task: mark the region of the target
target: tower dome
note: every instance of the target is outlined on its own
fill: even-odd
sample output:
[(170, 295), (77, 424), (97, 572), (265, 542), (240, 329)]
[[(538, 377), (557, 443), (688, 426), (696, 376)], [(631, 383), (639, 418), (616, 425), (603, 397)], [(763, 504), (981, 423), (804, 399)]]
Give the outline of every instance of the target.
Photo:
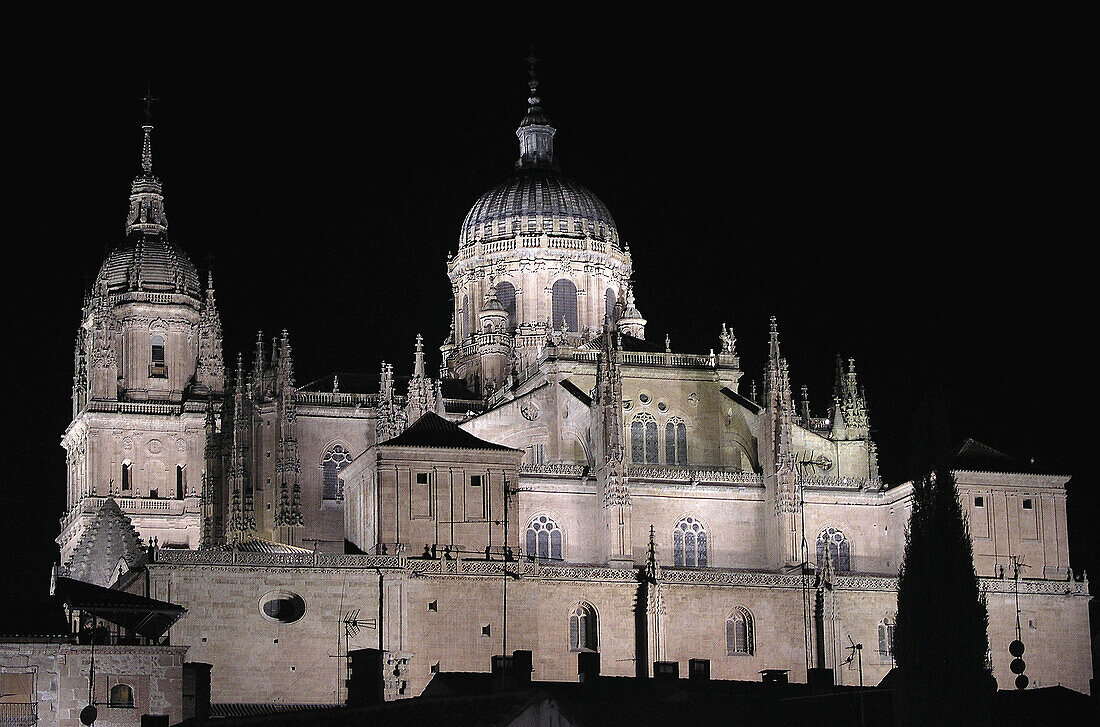
[(460, 236), (460, 247), (468, 247), (478, 241), (487, 242), (513, 238), (523, 234), (550, 234), (567, 238), (590, 238), (606, 243), (619, 244), (618, 233), (613, 218), (604, 203), (588, 189), (549, 167), (519, 168), (513, 177), (486, 192), (473, 204), (462, 225)]
[(613, 217), (604, 203), (591, 191), (560, 173), (553, 149), (553, 139), (556, 131), (541, 106), (541, 99), (535, 94), (538, 83), (532, 76), (528, 109), (516, 132), (520, 145), (520, 157), (516, 164), (516, 172), (512, 177), (482, 194), (472, 206), (461, 227), (459, 246), (464, 249), (478, 242), (491, 242), (532, 234), (544, 234), (577, 239), (589, 238), (618, 246), (618, 234)]

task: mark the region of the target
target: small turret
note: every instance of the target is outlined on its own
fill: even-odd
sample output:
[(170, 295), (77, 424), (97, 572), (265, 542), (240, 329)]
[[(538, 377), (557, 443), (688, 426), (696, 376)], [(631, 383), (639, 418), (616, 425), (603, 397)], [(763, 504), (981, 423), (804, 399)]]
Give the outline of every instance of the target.
[(620, 333), (644, 340), (646, 320), (637, 309), (634, 298), (633, 283), (628, 281), (625, 287), (625, 304), (623, 312), (619, 318), (617, 324)]

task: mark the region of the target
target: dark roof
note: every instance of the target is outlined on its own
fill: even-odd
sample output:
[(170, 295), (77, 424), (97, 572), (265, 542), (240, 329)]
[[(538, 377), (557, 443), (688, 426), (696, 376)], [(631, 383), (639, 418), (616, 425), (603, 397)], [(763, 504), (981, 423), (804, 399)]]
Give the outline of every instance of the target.
[(465, 449), (519, 451), (512, 448), (481, 439), (461, 429), (458, 425), (439, 416), (433, 412), (427, 412), (400, 435), (389, 440), (379, 443), (380, 446), (421, 447)]
[(480, 402), (481, 398), (475, 393), (470, 390), (463, 379), (447, 378), (441, 379), (441, 393), (445, 399), (455, 399), (472, 400)]
[(626, 334), (621, 334), (621, 349), (628, 352), (664, 353), (665, 349), (663, 345), (656, 342), (637, 338)]
[(1017, 459), (973, 439), (969, 438), (958, 446), (948, 460), (948, 466), (954, 470), (965, 470), (1004, 473), (1040, 473), (1040, 469), (1029, 463)]
[(720, 391), (723, 395), (749, 410), (752, 414), (757, 414), (761, 411), (761, 407), (747, 398), (735, 392), (727, 387), (722, 387)]
[(566, 379), (559, 382), (560, 385), (580, 401), (587, 406), (591, 406), (592, 400), (588, 393), (583, 391), (571, 381)]
[(97, 616), (145, 637), (156, 639), (163, 635), (167, 629), (186, 613), (186, 609), (174, 604), (61, 576), (56, 578), (54, 592), (55, 597), (74, 609), (94, 612)]

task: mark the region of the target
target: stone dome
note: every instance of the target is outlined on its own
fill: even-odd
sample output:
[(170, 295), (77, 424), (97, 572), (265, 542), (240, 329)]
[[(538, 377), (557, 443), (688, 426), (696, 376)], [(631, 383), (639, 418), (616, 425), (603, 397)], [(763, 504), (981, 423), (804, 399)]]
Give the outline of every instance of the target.
[(96, 278), (96, 290), (105, 284), (110, 294), (139, 292), (184, 294), (199, 298), (201, 293), (198, 271), (179, 246), (169, 240), (164, 233), (152, 234), (140, 231), (133, 231), (109, 253)]
[(619, 239), (614, 220), (606, 205), (591, 191), (548, 167), (519, 168), (515, 176), (484, 193), (472, 206), (461, 227), (460, 246), (466, 247), (478, 241), (487, 242), (513, 238), (520, 234), (546, 234), (552, 237), (581, 238), (587, 236), (600, 241), (618, 245)]

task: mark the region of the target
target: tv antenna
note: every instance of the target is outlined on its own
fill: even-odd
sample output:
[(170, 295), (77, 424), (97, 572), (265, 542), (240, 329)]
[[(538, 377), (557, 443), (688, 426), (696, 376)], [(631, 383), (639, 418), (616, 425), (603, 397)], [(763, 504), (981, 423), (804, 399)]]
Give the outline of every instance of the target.
[(359, 634), (363, 628), (377, 629), (378, 622), (376, 618), (360, 618), (361, 609), (357, 608), (346, 613), (341, 621), (344, 632), (343, 649), (339, 648), (336, 657), (344, 660), (345, 674), (345, 685), (350, 677), (350, 660), (348, 654), (350, 650), (350, 640)]

